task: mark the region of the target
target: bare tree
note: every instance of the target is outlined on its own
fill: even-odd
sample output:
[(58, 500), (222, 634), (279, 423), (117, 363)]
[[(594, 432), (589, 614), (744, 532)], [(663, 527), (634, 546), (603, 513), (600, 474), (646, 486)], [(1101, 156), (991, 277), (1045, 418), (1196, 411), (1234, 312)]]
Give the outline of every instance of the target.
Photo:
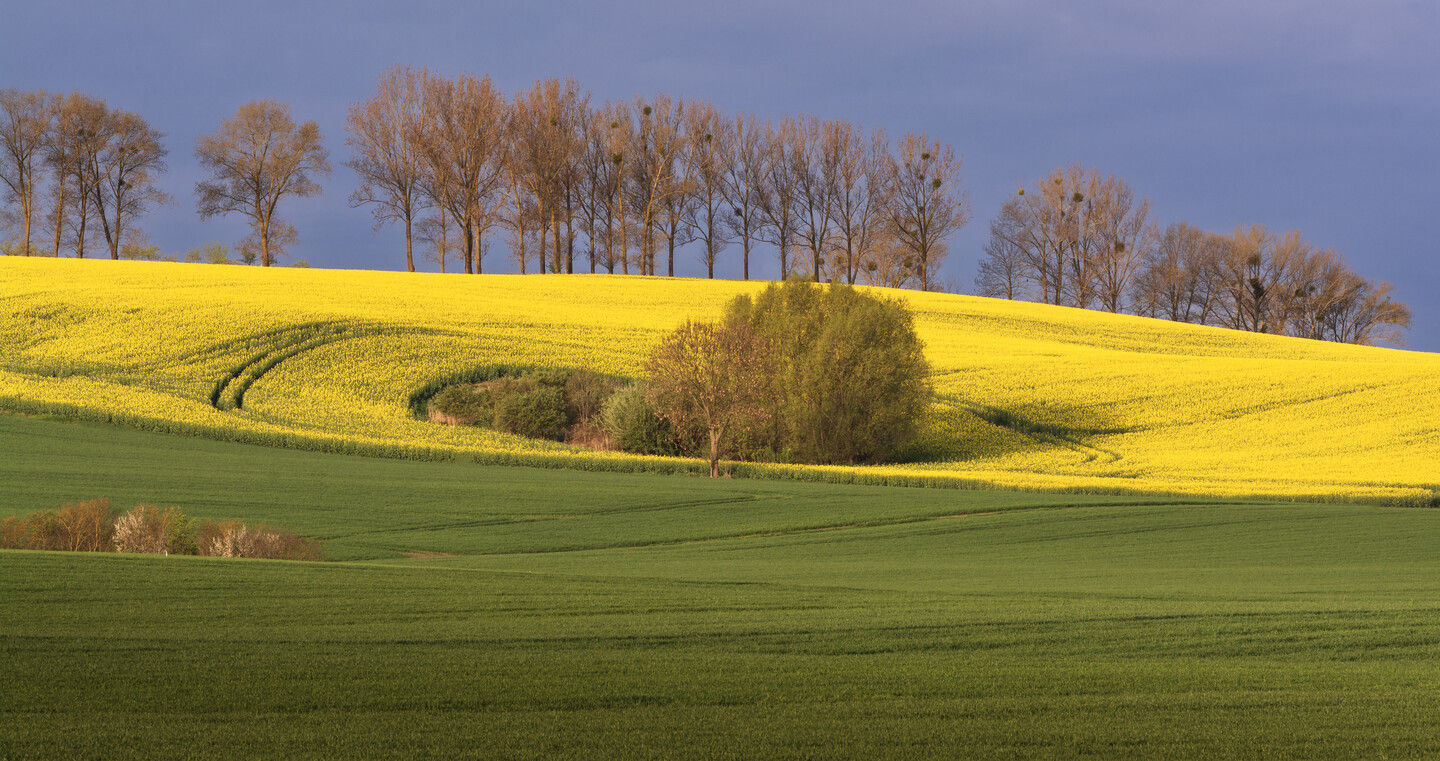
[(967, 195), (958, 189), (960, 161), (949, 146), (929, 139), (925, 134), (911, 134), (904, 136), (899, 145), (899, 155), (894, 176), (890, 223), (897, 237), (915, 254), (921, 290), (930, 290), (932, 270), (944, 256), (946, 238), (968, 222), (970, 213)]
[(1177, 321), (1205, 324), (1211, 321), (1217, 295), (1215, 284), (1217, 261), (1223, 244), (1218, 236), (1184, 223), (1176, 223), (1168, 226), (1153, 248), (1147, 251), (1132, 287), (1131, 306), (1137, 314)]
[[(580, 175), (580, 159), (583, 148), (580, 133), (582, 123), (588, 116), (588, 96), (581, 91), (574, 78), (564, 80), (548, 79), (537, 81), (530, 90), (516, 95), (511, 111), (509, 134), (512, 145), (510, 155), (516, 180), (521, 182), (535, 199), (543, 226), (554, 235), (550, 269), (554, 272), (573, 271), (571, 249), (575, 195)], [(541, 272), (545, 272), (546, 240), (542, 237), (540, 241)], [(561, 244), (562, 227), (566, 230), (567, 241)]]
[(714, 278), (714, 269), (719, 254), (730, 242), (728, 236), (732, 215), (726, 192), (726, 178), (730, 176), (735, 163), (733, 127), (711, 103), (692, 102), (687, 113), (686, 132), (689, 137), (689, 153), (693, 182), (693, 201), (686, 222), (694, 238), (704, 245), (702, 257), (707, 269), (707, 277)]
[(431, 76), (426, 82), (425, 117), (421, 127), (420, 151), (424, 161), (423, 186), (427, 195), (450, 215), (462, 235), (466, 274), (480, 274), (486, 245), (483, 236), (496, 223), (499, 201), (496, 194), (504, 179), (503, 164), (505, 100), (487, 77), (479, 78), (463, 73), (454, 80)]
[(1388, 282), (1377, 283), (1348, 272), (1345, 298), (1338, 299), (1320, 316), (1324, 329), (1322, 335), (1330, 340), (1367, 345), (1384, 342), (1404, 346), (1403, 330), (1411, 325), (1412, 312), (1405, 304), (1394, 301), (1390, 295), (1393, 288)]
[(1148, 221), (1150, 202), (1147, 198), (1137, 200), (1128, 184), (1112, 175), (1092, 188), (1093, 203), (1088, 217), (1092, 243), (1089, 259), (1095, 280), (1098, 299), (1103, 308), (1113, 313), (1119, 312), (1130, 289), (1130, 282), (1146, 253), (1153, 247), (1156, 235), (1154, 228)]
[(135, 114), (121, 111), (107, 113), (105, 133), (109, 140), (90, 159), (92, 173), (97, 180), (92, 187), (92, 197), (112, 259), (119, 260), (122, 247), (122, 235), (136, 218), (148, 212), (153, 205), (170, 203), (170, 196), (155, 185), (155, 175), (166, 170), (165, 157), (169, 154), (161, 142), (165, 134), (154, 129), (142, 118)]
[(1224, 297), (1217, 301), (1217, 315), (1225, 327), (1256, 332), (1271, 332), (1268, 320), (1272, 299), (1276, 292), (1277, 276), (1269, 252), (1274, 243), (1274, 236), (1262, 225), (1254, 225), (1248, 228), (1240, 226), (1228, 237), (1216, 261), (1219, 288)]
[(882, 224), (877, 230), (874, 240), (862, 260), (860, 272), (860, 281), (867, 285), (894, 288), (909, 288), (919, 286), (919, 277), (916, 267), (917, 259), (913, 253), (893, 232), (888, 224)]
[(795, 154), (804, 150), (804, 134), (802, 125), (796, 120), (786, 117), (776, 129), (767, 124), (764, 144), (768, 149), (764, 164), (767, 169), (765, 179), (766, 192), (759, 197), (766, 224), (762, 229), (762, 235), (777, 247), (782, 281), (789, 276), (788, 254), (797, 237), (798, 220), (795, 211), (799, 193)]
[(46, 138), (53, 117), (52, 98), (43, 91), (28, 92), (7, 88), (0, 91), (0, 155), (0, 182), (4, 183), (7, 200), (19, 204), (22, 229), (22, 251), (27, 257), (31, 253), (32, 229), (36, 208), (36, 192), (41, 179)]
[(625, 160), (630, 169), (630, 205), (639, 224), (641, 275), (655, 275), (655, 231), (670, 195), (684, 190), (684, 185), (675, 181), (675, 157), (682, 150), (684, 101), (674, 101), (664, 94), (658, 94), (647, 103), (638, 97), (634, 104), (633, 129), (629, 131), (630, 142), (625, 153)]
[(772, 405), (764, 398), (773, 381), (766, 374), (755, 372), (755, 368), (765, 366), (768, 347), (747, 320), (734, 320), (721, 324), (688, 322), (665, 338), (646, 363), (649, 380), (647, 394), (661, 415), (681, 431), (699, 427), (707, 431), (710, 446), (709, 457), (711, 478), (719, 477), (719, 459), (726, 443), (726, 435), (745, 422), (760, 423)]
[(352, 207), (371, 205), (376, 229), (390, 222), (401, 221), (405, 229), (406, 262), (408, 271), (415, 272), (413, 249), (413, 222), (426, 203), (422, 180), (424, 164), (420, 146), (422, 125), (425, 118), (428, 71), (396, 65), (382, 73), (375, 93), (366, 100), (351, 106), (347, 113), (347, 144), (354, 151), (345, 164), (357, 174), (360, 183), (349, 199)]
[(831, 199), (836, 165), (838, 161), (837, 147), (834, 143), (835, 130), (830, 123), (821, 123), (818, 119), (810, 118), (801, 123), (797, 132), (798, 139), (788, 155), (793, 165), (796, 192), (794, 197), (798, 236), (811, 253), (811, 277), (817, 282), (821, 282), (823, 271), (823, 260), (830, 241), (831, 229)]
[(1088, 304), (1091, 298), (1094, 279), (1093, 254), (1097, 238), (1094, 228), (1094, 188), (1099, 182), (1098, 175), (1077, 165), (1053, 171), (1028, 191), (1022, 187), (1014, 198), (1003, 205), (1000, 213), (990, 228), (992, 239), (1000, 239), (1017, 250), (1025, 263), (1026, 277), (1038, 286), (1041, 301), (1058, 305), (1069, 302), (1078, 305)]
[[(984, 249), (986, 256), (979, 264), (979, 273), (975, 279), (976, 293), (981, 296), (1014, 300), (1026, 296), (1026, 263), (1022, 251), (1018, 245), (1003, 235), (997, 235), (993, 232)], [(992, 229), (997, 222), (992, 221)]]
[(829, 122), (827, 141), (835, 155), (830, 195), (831, 213), (835, 226), (835, 245), (839, 254), (840, 272), (846, 283), (855, 284), (885, 221), (889, 203), (889, 179), (894, 175), (889, 143), (883, 130), (875, 129), (867, 141), (862, 130), (847, 122)]
[(727, 221), (730, 230), (742, 247), (742, 273), (745, 280), (750, 278), (750, 258), (753, 242), (760, 237), (765, 226), (764, 206), (767, 193), (767, 163), (770, 153), (766, 139), (766, 130), (752, 117), (737, 116), (728, 130), (730, 159), (722, 176), (723, 189), (731, 214)]
[(433, 214), (421, 218), (414, 226), (415, 238), (424, 246), (422, 256), (424, 260), (437, 264), (441, 274), (447, 272), (447, 263), (464, 255), (459, 246), (460, 241), (452, 233), (454, 224), (449, 214), (443, 209), (436, 207)]
[(606, 245), (612, 252), (617, 241), (619, 246), (618, 255), (612, 253), (612, 268), (614, 258), (619, 260), (624, 274), (629, 274), (630, 259), (628, 245), (629, 241), (628, 220), (625, 203), (627, 197), (630, 193), (629, 185), (632, 175), (627, 159), (627, 155), (635, 141), (635, 129), (631, 110), (623, 104), (607, 105), (605, 112), (609, 120), (607, 138), (611, 161), (611, 178), (614, 190), (607, 203), (610, 212), (619, 225), (619, 238)]
[(56, 99), (55, 117), (47, 137), (46, 160), (55, 178), (53, 211), (54, 231), (53, 250), (56, 257), (67, 232), (74, 244), (77, 258), (84, 258), (86, 245), (95, 232), (89, 224), (94, 207), (94, 197), (99, 181), (96, 158), (109, 138), (108, 112), (103, 102), (77, 92)]
[(319, 194), (323, 191), (313, 177), (328, 176), (331, 168), (318, 126), (313, 120), (295, 125), (288, 104), (264, 99), (242, 105), (234, 117), (223, 121), (217, 132), (197, 138), (195, 156), (211, 174), (211, 179), (196, 184), (198, 210), (202, 219), (237, 212), (250, 218), (259, 247), (261, 266), (271, 266), (273, 261), (271, 246), (279, 202), (287, 196), (305, 197)]
[(609, 246), (613, 241), (613, 217), (610, 212), (610, 199), (614, 186), (610, 176), (611, 163), (608, 142), (608, 120), (603, 110), (589, 110), (581, 124), (580, 132), (581, 144), (579, 186), (578, 192), (580, 229), (586, 236), (587, 259), (590, 273), (596, 273), (597, 257), (603, 256), (613, 274), (614, 261)]

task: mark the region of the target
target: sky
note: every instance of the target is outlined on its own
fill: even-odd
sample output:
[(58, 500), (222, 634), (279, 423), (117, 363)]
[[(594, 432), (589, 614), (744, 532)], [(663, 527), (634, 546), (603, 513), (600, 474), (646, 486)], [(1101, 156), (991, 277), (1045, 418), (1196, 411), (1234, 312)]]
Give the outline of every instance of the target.
[[(0, 87), (82, 92), (141, 115), (166, 135), (170, 167), (160, 184), (176, 200), (140, 223), (162, 251), (179, 252), (213, 240), (234, 245), (248, 233), (242, 218), (199, 220), (193, 188), (203, 176), (192, 154), (196, 137), (213, 131), (248, 100), (287, 101), (297, 119), (318, 121), (335, 168), (321, 197), (288, 200), (281, 211), (300, 233), (292, 254), (318, 267), (404, 269), (403, 232), (394, 226), (374, 231), (369, 211), (347, 203), (356, 179), (345, 162), (345, 109), (370, 95), (381, 72), (396, 62), (445, 74), (485, 74), (510, 93), (546, 77), (574, 76), (600, 102), (656, 93), (709, 100), (724, 111), (775, 119), (789, 114), (845, 119), (898, 136), (917, 130), (949, 144), (960, 157), (973, 220), (954, 236), (940, 280), (970, 292), (990, 220), (1016, 189), (1074, 162), (1122, 177), (1153, 204), (1152, 217), (1161, 224), (1183, 221), (1222, 233), (1250, 223), (1302, 234), (1317, 246), (1339, 250), (1360, 274), (1390, 282), (1415, 314), (1408, 347), (1440, 352), (1440, 258), (1433, 226), (1440, 196), (1432, 196), (1440, 166), (1440, 3), (1399, 0), (1222, 0), (1184, 4), (1136, 0), (982, 0), (974, 2), (737, 1), (707, 4), (613, 0), (603, 3), (495, 3), (435, 0), (401, 3), (71, 1), (25, 2), (7, 2), (0, 23)], [(678, 273), (704, 276), (697, 251), (682, 253)], [(723, 252), (720, 276), (739, 276), (738, 249)], [(753, 272), (772, 278), (779, 268), (767, 249)], [(486, 271), (508, 271), (503, 255), (493, 254)]]

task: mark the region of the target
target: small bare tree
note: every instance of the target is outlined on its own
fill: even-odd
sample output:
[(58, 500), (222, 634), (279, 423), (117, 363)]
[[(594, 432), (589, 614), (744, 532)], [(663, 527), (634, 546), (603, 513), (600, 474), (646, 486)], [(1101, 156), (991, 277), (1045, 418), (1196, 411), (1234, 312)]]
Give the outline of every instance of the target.
[(984, 248), (986, 256), (979, 264), (979, 271), (975, 280), (976, 293), (981, 296), (1011, 300), (1024, 297), (1026, 290), (1025, 265), (1022, 253), (1018, 246), (1003, 236), (992, 235)]
[(1095, 185), (1092, 191), (1094, 203), (1087, 217), (1092, 231), (1092, 250), (1089, 256), (1096, 286), (1095, 290), (1101, 306), (1112, 313), (1118, 313), (1129, 290), (1131, 281), (1147, 253), (1154, 245), (1157, 233), (1148, 220), (1151, 203), (1148, 199), (1136, 199), (1134, 192), (1124, 180), (1112, 175)]
[(415, 239), (423, 245), (422, 256), (424, 260), (438, 265), (440, 273), (445, 273), (449, 262), (459, 258), (463, 253), (459, 246), (460, 241), (452, 234), (454, 225), (448, 213), (444, 209), (434, 208), (432, 213), (421, 218), (414, 226)]
[(261, 266), (273, 265), (271, 244), (279, 203), (288, 196), (305, 197), (321, 194), (322, 188), (313, 178), (330, 175), (331, 167), (316, 121), (296, 125), (287, 104), (269, 99), (243, 104), (234, 117), (223, 121), (217, 132), (197, 138), (195, 154), (201, 165), (211, 173), (211, 179), (196, 184), (197, 208), (202, 219), (238, 212), (250, 219), (259, 249)]
[(723, 324), (687, 322), (664, 340), (647, 361), (646, 369), (650, 379), (647, 394), (659, 413), (679, 430), (704, 428), (708, 434), (711, 478), (719, 477), (719, 459), (727, 441), (726, 437), (738, 427), (747, 424), (762, 425), (772, 406), (766, 396), (773, 380), (757, 370), (768, 366), (768, 347), (746, 320), (733, 320)]

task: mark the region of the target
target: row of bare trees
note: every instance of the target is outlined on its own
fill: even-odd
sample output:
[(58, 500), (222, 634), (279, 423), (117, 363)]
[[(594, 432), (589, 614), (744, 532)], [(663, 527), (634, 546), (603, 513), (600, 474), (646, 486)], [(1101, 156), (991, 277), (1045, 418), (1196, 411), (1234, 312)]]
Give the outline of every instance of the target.
[(351, 107), (347, 118), (349, 165), (361, 179), (351, 204), (372, 206), (377, 226), (398, 221), (405, 227), (407, 268), (415, 270), (415, 242), (442, 269), (457, 256), (467, 272), (480, 272), (493, 233), (502, 234), (520, 272), (573, 272), (581, 255), (591, 271), (674, 275), (676, 252), (693, 243), (711, 278), (723, 250), (738, 245), (742, 275), (748, 279), (757, 244), (774, 247), (783, 278), (793, 272), (836, 281), (931, 288), (950, 234), (968, 222), (968, 200), (958, 186), (960, 162), (950, 147), (921, 134), (909, 134), (894, 146), (880, 129), (868, 133), (848, 122), (789, 117), (777, 123), (723, 114), (711, 104), (663, 96), (596, 105), (574, 79), (545, 79), (508, 98), (487, 79), (464, 74), (452, 79), (397, 65), (383, 75), (373, 96)]
[(1352, 343), (1402, 342), (1401, 330), (1410, 325), (1410, 309), (1392, 299), (1390, 283), (1376, 283), (1353, 272), (1336, 251), (1318, 249), (1295, 231), (1275, 235), (1262, 226), (1239, 227), (1229, 234), (1211, 233), (1180, 222), (1161, 229), (1150, 217), (1150, 201), (1137, 197), (1125, 180), (1076, 165), (1055, 170), (1029, 188), (1021, 188), (990, 223), (990, 236), (975, 284), (980, 295), (1137, 314), (1194, 323)]
[(103, 239), (111, 258), (120, 258), (125, 237), (140, 216), (171, 199), (154, 182), (166, 168), (163, 135), (134, 113), (108, 108), (104, 101), (79, 93), (66, 94), (0, 89), (0, 183), (7, 201), (5, 221), (16, 233), (10, 253), (59, 255), (63, 247), (84, 258), (87, 247)]

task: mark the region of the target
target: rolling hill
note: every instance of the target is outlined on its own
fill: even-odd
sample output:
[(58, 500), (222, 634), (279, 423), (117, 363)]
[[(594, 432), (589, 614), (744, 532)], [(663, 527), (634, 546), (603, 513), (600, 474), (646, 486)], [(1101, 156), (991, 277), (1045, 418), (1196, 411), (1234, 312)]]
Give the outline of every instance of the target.
[[(583, 367), (633, 377), (661, 335), (687, 318), (713, 318), (734, 295), (763, 287), (763, 283), (612, 276), (472, 276), (24, 258), (0, 258), (0, 409), (120, 423), (152, 430), (299, 448), (406, 458), (607, 470), (697, 471), (697, 462), (589, 451), (480, 430), (436, 425), (414, 417), (409, 401), (419, 388), (478, 366), (496, 364)], [(1245, 333), (1083, 310), (953, 295), (893, 291), (912, 306), (935, 373), (935, 412), (910, 462), (876, 467), (740, 466), (738, 475), (878, 484), (904, 484), (1076, 492), (1435, 504), (1440, 492), (1440, 355)]]

